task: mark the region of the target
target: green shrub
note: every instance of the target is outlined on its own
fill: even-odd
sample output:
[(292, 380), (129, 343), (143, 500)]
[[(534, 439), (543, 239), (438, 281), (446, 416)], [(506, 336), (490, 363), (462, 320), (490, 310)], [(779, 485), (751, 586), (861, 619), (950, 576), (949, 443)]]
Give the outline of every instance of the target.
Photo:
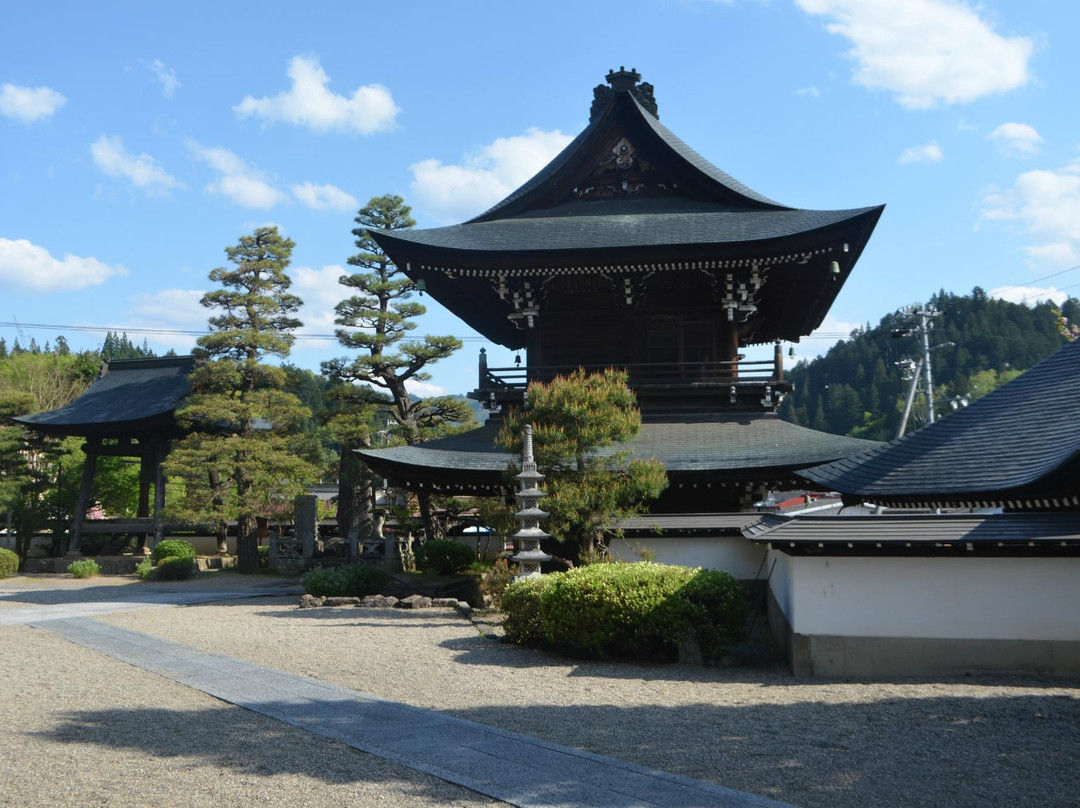
[(503, 627), (507, 639), (518, 644), (533, 644), (541, 642), (544, 638), (540, 609), (540, 601), (542, 593), (566, 573), (554, 573), (534, 578), (526, 579), (509, 584), (502, 593), (501, 608), (505, 615)]
[(440, 575), (452, 575), (460, 572), (467, 568), (475, 559), (475, 554), (473, 550), (464, 544), (451, 540), (432, 540), (425, 543), (417, 553), (417, 566), (425, 572)]
[(263, 569), (269, 568), (269, 546), (263, 545), (257, 546), (258, 560), (258, 568)]
[(152, 560), (156, 564), (160, 564), (164, 559), (173, 558), (185, 558), (194, 559), (196, 556), (196, 551), (193, 545), (189, 542), (184, 540), (167, 539), (157, 543), (153, 548), (151, 555)]
[(156, 566), (155, 573), (158, 580), (186, 580), (193, 577), (195, 568), (194, 557), (168, 557), (162, 559)]
[(360, 597), (381, 592), (388, 582), (389, 576), (380, 568), (365, 564), (354, 564), (346, 566), (313, 568), (302, 576), (302, 584), (306, 592), (316, 596), (353, 596)]
[(148, 557), (146, 557), (136, 565), (135, 572), (142, 580), (146, 580), (152, 577), (154, 570), (152, 560)]
[(12, 576), (17, 573), (19, 566), (19, 556), (14, 552), (5, 548), (0, 548), (0, 579)]
[(509, 587), (503, 597), (506, 636), (517, 643), (541, 639), (552, 649), (578, 657), (671, 660), (677, 656), (680, 643), (691, 634), (697, 635), (705, 658), (716, 658), (741, 632), (748, 612), (741, 587), (729, 573), (647, 563), (613, 563), (582, 567), (538, 579), (548, 583), (520, 582)]
[(69, 565), (68, 570), (75, 578), (80, 579), (92, 577), (100, 573), (100, 567), (98, 563), (91, 559), (85, 559), (72, 562)]

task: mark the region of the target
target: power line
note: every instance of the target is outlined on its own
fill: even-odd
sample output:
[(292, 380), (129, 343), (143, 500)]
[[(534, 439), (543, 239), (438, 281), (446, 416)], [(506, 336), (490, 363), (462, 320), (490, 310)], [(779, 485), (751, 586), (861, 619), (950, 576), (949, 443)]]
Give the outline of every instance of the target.
[[(168, 329), (142, 328), (137, 327), (31, 323), (11, 321), (0, 321), (0, 327), (7, 327), (37, 330), (88, 332), (105, 334), (109, 332), (118, 333), (169, 336), (190, 336), (197, 337), (213, 333), (208, 330)], [(294, 335), (297, 340), (337, 340), (336, 334), (329, 333), (316, 333), (306, 334), (302, 333)], [(481, 336), (471, 335), (455, 337), (464, 342), (484, 342), (489, 340)]]

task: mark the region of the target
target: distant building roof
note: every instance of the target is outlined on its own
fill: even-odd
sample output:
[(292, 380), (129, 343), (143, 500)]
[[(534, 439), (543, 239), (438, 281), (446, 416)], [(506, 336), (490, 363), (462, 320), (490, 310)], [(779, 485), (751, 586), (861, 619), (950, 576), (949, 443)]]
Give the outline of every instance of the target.
[[(670, 474), (703, 474), (729, 480), (787, 478), (793, 470), (861, 451), (874, 443), (828, 434), (787, 423), (771, 412), (702, 415), (680, 421), (645, 421), (638, 435), (625, 444), (619, 444), (600, 451), (603, 456), (626, 450), (631, 458), (659, 458)], [(482, 427), (462, 434), (413, 445), (359, 451), (362, 457), (377, 473), (395, 480), (416, 481), (447, 487), (503, 486), (502, 476), (513, 456), (496, 445), (496, 437), (502, 424), (500, 419), (491, 419)]]
[(146, 431), (167, 432), (176, 428), (172, 414), (189, 392), (187, 378), (194, 366), (194, 356), (180, 356), (154, 359), (112, 360), (104, 365), (100, 375), (83, 395), (62, 408), (46, 412), (14, 417), (14, 421), (39, 431), (56, 434), (81, 436), (96, 435), (108, 437), (130, 435)]
[(752, 541), (792, 555), (814, 554), (819, 555), (961, 555), (973, 553), (1007, 555), (1048, 554), (1080, 554), (1080, 513), (1007, 513), (1001, 514), (834, 516), (787, 516), (766, 514), (743, 529), (743, 534)]
[(1076, 508), (1080, 501), (1080, 341), (1067, 345), (1019, 377), (960, 410), (916, 432), (885, 445), (828, 464), (800, 471), (798, 476), (845, 495), (845, 501), (868, 501), (887, 505), (970, 506), (1003, 505), (1010, 508)]

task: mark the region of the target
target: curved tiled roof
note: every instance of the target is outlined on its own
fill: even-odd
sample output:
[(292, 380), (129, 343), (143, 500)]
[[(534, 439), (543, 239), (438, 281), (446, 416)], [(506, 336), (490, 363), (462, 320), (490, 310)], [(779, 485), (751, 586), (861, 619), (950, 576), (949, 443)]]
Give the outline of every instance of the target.
[(880, 215), (880, 206), (844, 210), (788, 210), (772, 211), (737, 209), (718, 204), (689, 204), (674, 199), (666, 211), (663, 204), (653, 204), (651, 210), (620, 211), (627, 205), (620, 199), (615, 205), (605, 201), (580, 202), (510, 218), (419, 230), (403, 230), (381, 236), (397, 241), (444, 250), (481, 253), (494, 252), (571, 251), (586, 261), (589, 252), (622, 248), (665, 247), (681, 245), (708, 246), (779, 239), (811, 232), (864, 217)]
[(1075, 490), (1073, 467), (1080, 452), (1080, 342), (1067, 345), (1014, 380), (960, 410), (912, 434), (872, 450), (799, 473), (804, 478), (852, 497), (873, 501), (909, 501), (950, 503), (1009, 500), (1062, 494), (1065, 489)]
[(101, 374), (84, 394), (64, 407), (47, 412), (15, 417), (11, 420), (40, 431), (72, 435), (86, 435), (92, 433), (119, 433), (155, 422), (172, 413), (189, 392), (187, 378), (194, 366), (194, 358), (189, 356), (156, 359), (114, 360), (104, 366)]
[(594, 118), (586, 128), (549, 163), (528, 181), (492, 207), (467, 223), (490, 221), (513, 210), (517, 202), (542, 189), (560, 174), (569, 168), (588, 142), (609, 127), (613, 116), (623, 114), (637, 122), (645, 124), (657, 137), (663, 146), (714, 184), (718, 190), (737, 199), (741, 198), (749, 206), (779, 210), (791, 209), (758, 193), (709, 162), (667, 128), (653, 115), (643, 108), (631, 92), (615, 92), (604, 113)]
[[(774, 413), (741, 413), (705, 416), (695, 420), (645, 422), (637, 436), (626, 443), (608, 447), (597, 454), (608, 455), (625, 450), (633, 458), (658, 458), (670, 473), (729, 473), (756, 472), (765, 475), (775, 470), (802, 468), (862, 451), (875, 443), (868, 441), (832, 435), (785, 422)], [(393, 470), (396, 476), (407, 476), (411, 473), (440, 477), (452, 484), (456, 474), (485, 475), (494, 479), (505, 471), (513, 456), (496, 445), (495, 440), (502, 422), (490, 421), (481, 428), (457, 435), (414, 445), (360, 451), (361, 456), (378, 472)]]

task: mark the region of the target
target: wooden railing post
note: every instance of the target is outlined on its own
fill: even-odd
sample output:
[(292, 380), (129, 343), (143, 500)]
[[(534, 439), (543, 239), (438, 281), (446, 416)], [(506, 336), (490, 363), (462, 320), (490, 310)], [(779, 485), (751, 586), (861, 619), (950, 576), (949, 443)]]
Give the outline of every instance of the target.
[(774, 354), (774, 371), (773, 376), (775, 381), (782, 382), (784, 373), (783, 364), (783, 357), (782, 346), (779, 340), (775, 343)]
[(480, 349), (479, 361), (478, 390), (481, 390), (485, 389), (487, 380), (487, 362), (486, 349), (482, 346)]

